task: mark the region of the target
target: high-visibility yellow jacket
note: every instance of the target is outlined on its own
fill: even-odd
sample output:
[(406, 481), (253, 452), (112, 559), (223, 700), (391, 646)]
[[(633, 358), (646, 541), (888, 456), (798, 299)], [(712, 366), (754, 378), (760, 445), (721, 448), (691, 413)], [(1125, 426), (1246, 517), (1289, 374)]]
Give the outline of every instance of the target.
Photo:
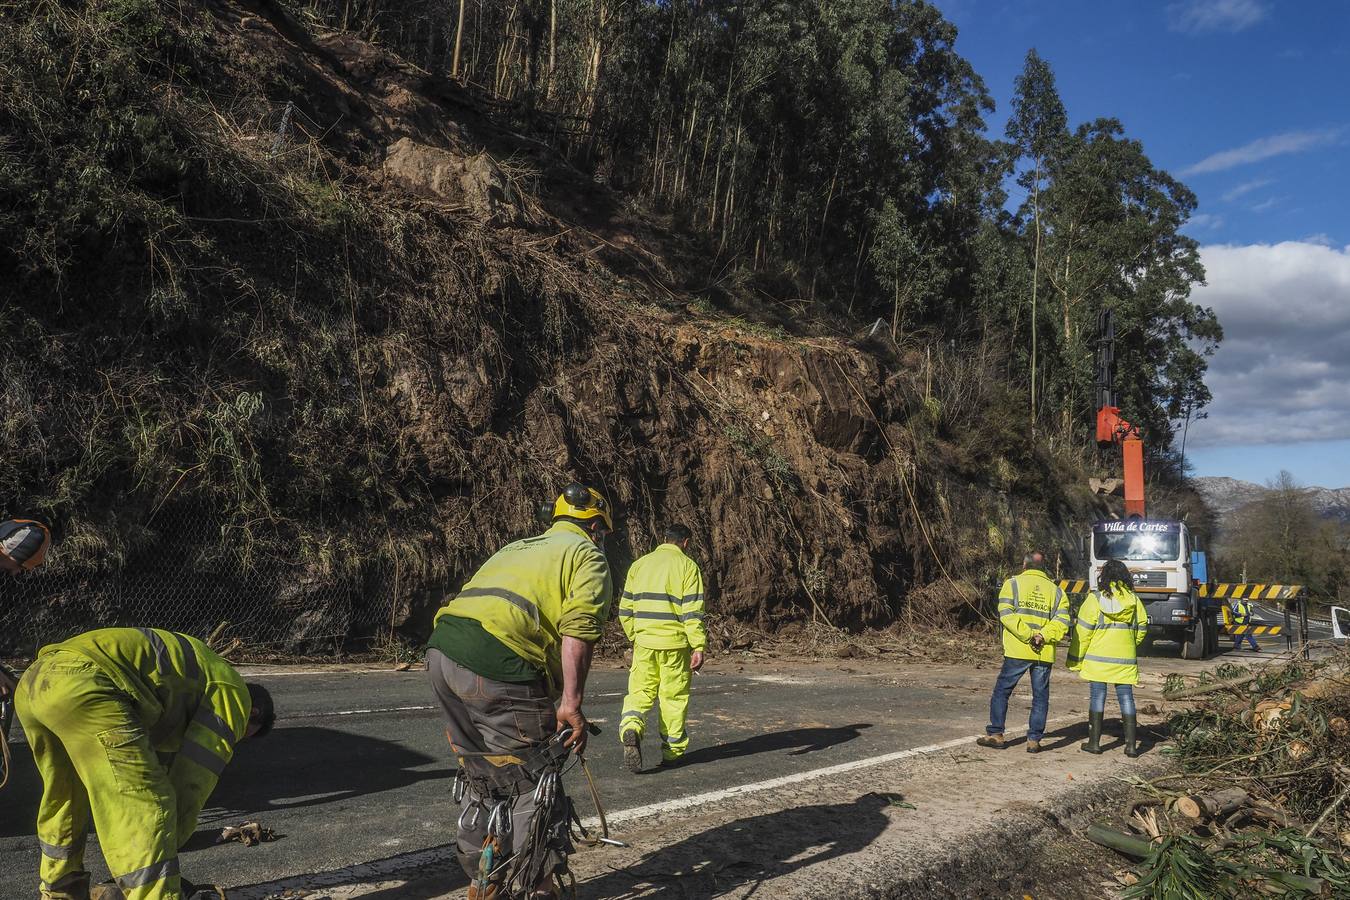
[(252, 705), (247, 687), (233, 667), (197, 639), (180, 633), (148, 628), (105, 628), (84, 633), (63, 642), (42, 647), (38, 656), (59, 650), (77, 654), (91, 661), (123, 692), (161, 759), (172, 753), (168, 776), (175, 792), (180, 842), (192, 834), (201, 808), (215, 787), (221, 772), (231, 759), (234, 747), (245, 734)]
[[(1005, 581), (1000, 592), (998, 608), (1002, 632), (1004, 657), (1054, 663), (1055, 646), (1069, 631), (1069, 607), (1067, 595), (1040, 569), (1028, 569)], [(1029, 645), (1033, 635), (1039, 632), (1046, 642), (1039, 652)]]
[(618, 616), (627, 637), (637, 646), (655, 650), (689, 649), (700, 651), (705, 650), (707, 641), (704, 626), (704, 587), (700, 567), (675, 544), (665, 543), (634, 562), (628, 572), (619, 605)]
[(1086, 680), (1116, 684), (1138, 684), (1137, 646), (1146, 638), (1148, 624), (1147, 611), (1139, 597), (1123, 583), (1114, 583), (1111, 595), (1098, 590), (1091, 592), (1080, 607), (1069, 649), (1068, 666)]
[(1246, 601), (1242, 600), (1238, 600), (1232, 604), (1232, 609), (1234, 624), (1249, 624), (1251, 621), (1252, 613), (1250, 604)]
[(566, 635), (589, 643), (599, 639), (613, 593), (609, 567), (603, 551), (575, 523), (559, 521), (543, 534), (508, 544), (487, 560), (458, 593), (435, 617), (456, 616), (473, 619), (514, 653), (546, 673), (552, 689), (562, 687), (561, 638)]

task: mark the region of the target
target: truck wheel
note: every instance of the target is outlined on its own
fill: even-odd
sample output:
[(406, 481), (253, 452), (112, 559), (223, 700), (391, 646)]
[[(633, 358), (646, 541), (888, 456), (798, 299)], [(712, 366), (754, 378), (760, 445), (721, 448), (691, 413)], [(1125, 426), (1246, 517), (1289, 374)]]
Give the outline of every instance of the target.
[(1210, 630), (1208, 626), (1208, 618), (1202, 616), (1194, 625), (1186, 630), (1183, 638), (1181, 655), (1183, 659), (1193, 660), (1205, 658), (1208, 645), (1208, 634)]

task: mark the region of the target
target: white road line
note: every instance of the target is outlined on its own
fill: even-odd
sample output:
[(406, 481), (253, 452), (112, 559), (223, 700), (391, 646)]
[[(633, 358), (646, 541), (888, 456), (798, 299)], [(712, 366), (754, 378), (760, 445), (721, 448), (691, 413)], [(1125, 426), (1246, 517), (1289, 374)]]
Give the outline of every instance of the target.
[(385, 708), (378, 708), (298, 713), (276, 717), (281, 721), (293, 719), (333, 717), (334, 716), (349, 716), (410, 711), (424, 711), (437, 709), (432, 705), (416, 705)]
[[(617, 811), (607, 814), (607, 821), (612, 824), (639, 819), (666, 812), (713, 803), (732, 798), (929, 754), (973, 743), (980, 735), (967, 735), (955, 739), (762, 781)], [(377, 878), (397, 878), (436, 864), (448, 863), (453, 860), (453, 843), (324, 872), (290, 877), (232, 889), (231, 896), (244, 900), (259, 900), (287, 887), (313, 889), (339, 886), (358, 881), (369, 887)], [(1050, 720), (1047, 726), (1085, 721), (1082, 715), (1069, 715)], [(592, 818), (584, 821), (586, 828), (597, 828), (599, 820)], [(1009, 729), (1004, 735), (1013, 736), (1022, 734), (1026, 729)]]
[[(974, 743), (982, 735), (965, 736), (934, 744), (927, 745), (752, 783), (664, 801), (644, 806), (615, 811), (607, 814), (608, 823), (624, 822), (659, 814), (718, 802), (752, 793), (760, 792), (894, 762)], [(1047, 726), (1084, 720), (1081, 714), (1056, 718), (1047, 722)], [(1009, 729), (1004, 735), (1020, 735), (1025, 729)], [(598, 824), (598, 818), (586, 821), (587, 828)]]
[(321, 675), (335, 676), (346, 675), (391, 674), (406, 674), (410, 672), (423, 673), (422, 669), (416, 667), (406, 670), (400, 670), (389, 668), (367, 669), (328, 669), (294, 670), (290, 669), (276, 670), (245, 666), (239, 668), (240, 674), (258, 677), (279, 677)]

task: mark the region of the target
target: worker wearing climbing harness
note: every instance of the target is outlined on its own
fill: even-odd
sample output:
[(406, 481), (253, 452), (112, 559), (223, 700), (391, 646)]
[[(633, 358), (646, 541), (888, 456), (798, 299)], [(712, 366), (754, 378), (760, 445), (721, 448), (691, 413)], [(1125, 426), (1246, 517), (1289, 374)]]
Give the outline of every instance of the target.
[(1241, 650), (1244, 640), (1250, 643), (1251, 651), (1260, 652), (1260, 648), (1255, 640), (1255, 636), (1250, 629), (1255, 624), (1250, 603), (1241, 599), (1233, 600), (1230, 607), (1234, 626), (1244, 625), (1249, 627), (1247, 631), (1235, 635), (1233, 651)]
[(659, 697), (660, 735), (663, 764), (675, 763), (685, 752), (689, 743), (686, 720), (692, 674), (702, 666), (707, 641), (704, 626), (704, 588), (700, 567), (686, 554), (692, 534), (684, 525), (672, 524), (664, 531), (664, 543), (632, 564), (628, 572), (618, 611), (619, 620), (633, 647), (627, 694), (624, 699), (620, 731), (625, 767), (636, 773), (642, 768), (641, 743), (647, 713)]
[(543, 534), (508, 544), (486, 561), (451, 601), (437, 613), (427, 652), (428, 676), (443, 713), (447, 737), (461, 765), (456, 799), (462, 804), (457, 836), (458, 858), (471, 879), (469, 898), (549, 897), (567, 870), (570, 804), (558, 789), (552, 761), (567, 754), (551, 736), (569, 730), (565, 744), (578, 753), (584, 749), (588, 725), (581, 708), (593, 647), (607, 618), (613, 589), (602, 542), (614, 526), (606, 499), (596, 491), (573, 482), (554, 503), (551, 527)]
[(981, 746), (997, 749), (1006, 747), (1004, 732), (1009, 697), (1023, 676), (1030, 671), (1033, 696), (1026, 743), (1027, 752), (1039, 753), (1049, 711), (1050, 679), (1056, 644), (1068, 633), (1070, 612), (1067, 596), (1046, 574), (1044, 555), (1035, 550), (1025, 555), (1023, 572), (1005, 581), (999, 595), (998, 611), (1002, 632), (1004, 662), (991, 696), (990, 719), (986, 735), (975, 742)]
[(1136, 735), (1137, 723), (1133, 686), (1138, 683), (1137, 647), (1147, 636), (1148, 620), (1146, 608), (1132, 589), (1132, 576), (1123, 562), (1113, 559), (1104, 563), (1098, 575), (1096, 589), (1089, 593), (1079, 609), (1068, 653), (1068, 667), (1090, 683), (1089, 740), (1080, 747), (1083, 751), (1096, 754), (1102, 753), (1100, 743), (1108, 684), (1114, 684), (1122, 717), (1125, 756), (1132, 758), (1138, 756)]
[[(241, 739), (266, 735), (274, 720), (271, 697), (262, 686), (244, 682), (235, 670), (202, 642), (187, 635), (151, 628), (104, 628), (43, 648), (19, 682), (17, 710), (44, 786), (36, 827), (40, 851), (40, 896), (45, 900), (85, 900), (89, 899), (176, 900), (189, 892), (179, 874), (178, 851), (194, 832), (200, 811)], [(105, 860), (117, 883), (91, 888), (82, 858), (91, 818)]]

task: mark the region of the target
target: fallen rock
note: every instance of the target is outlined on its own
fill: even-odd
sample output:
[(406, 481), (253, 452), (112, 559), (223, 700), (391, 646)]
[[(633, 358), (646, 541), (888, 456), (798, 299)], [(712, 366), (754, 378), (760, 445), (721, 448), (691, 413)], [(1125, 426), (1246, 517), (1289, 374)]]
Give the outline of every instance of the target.
[(522, 225), (527, 223), (528, 217), (521, 197), (499, 165), (485, 151), (468, 157), (443, 149), (419, 144), (405, 136), (388, 148), (383, 166), (386, 173), (421, 191), (465, 206), (484, 222), (499, 225)]

